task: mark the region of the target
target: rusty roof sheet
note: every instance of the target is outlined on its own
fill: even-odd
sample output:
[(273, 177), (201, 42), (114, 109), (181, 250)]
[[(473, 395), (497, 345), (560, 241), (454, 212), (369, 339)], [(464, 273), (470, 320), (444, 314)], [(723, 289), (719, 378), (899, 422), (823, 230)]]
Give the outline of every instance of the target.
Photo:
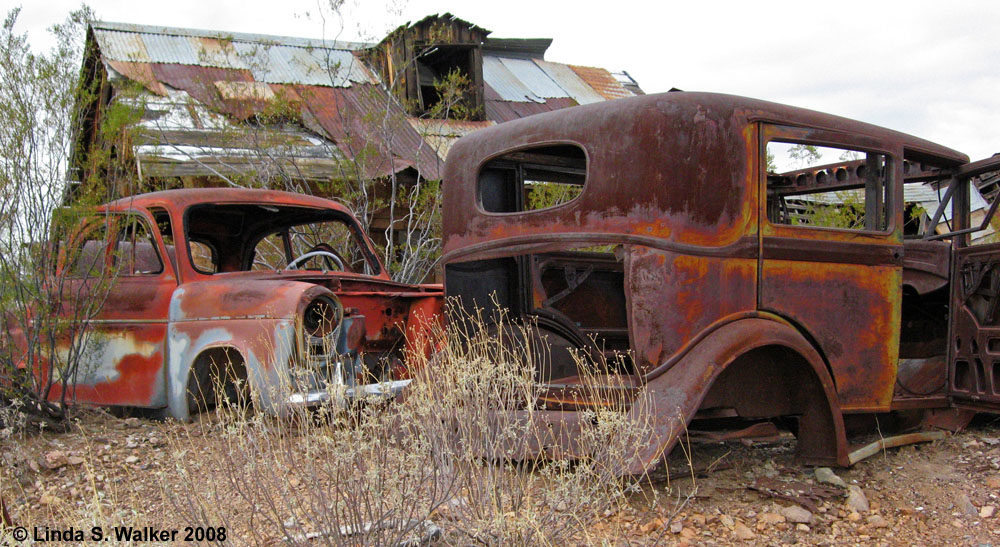
[(578, 104), (573, 98), (558, 98), (548, 99), (543, 102), (511, 101), (504, 100), (487, 82), (484, 86), (484, 110), (487, 118), (498, 123), (514, 120), (537, 114), (574, 106)]
[(256, 35), (217, 33), (211, 34), (205, 31), (107, 23), (94, 24), (94, 33), (105, 61), (175, 64), (251, 71), (256, 79), (262, 82), (346, 87), (356, 83), (377, 83), (377, 78), (354, 57), (352, 47), (344, 47), (342, 43)]
[(618, 98), (626, 98), (636, 95), (628, 89), (606, 69), (601, 68), (570, 65), (571, 69), (585, 82), (598, 93), (606, 99), (610, 100)]
[[(416, 169), (425, 179), (439, 179), (442, 162), (436, 152), (408, 122), (408, 117), (398, 102), (394, 100), (382, 86), (363, 84), (346, 88), (311, 86), (294, 86), (295, 92), (303, 99), (302, 104), (320, 127), (329, 135), (346, 157), (359, 160), (358, 168), (366, 175), (374, 177), (387, 175), (409, 167)], [(380, 154), (367, 154), (368, 146), (375, 146)], [(373, 111), (380, 113), (378, 119), (372, 120), (370, 115)]]
[(534, 63), (542, 70), (566, 92), (568, 96), (575, 100), (579, 104), (586, 104), (603, 101), (605, 98), (597, 92), (578, 76), (576, 72), (568, 65), (560, 63), (556, 63), (535, 59)]

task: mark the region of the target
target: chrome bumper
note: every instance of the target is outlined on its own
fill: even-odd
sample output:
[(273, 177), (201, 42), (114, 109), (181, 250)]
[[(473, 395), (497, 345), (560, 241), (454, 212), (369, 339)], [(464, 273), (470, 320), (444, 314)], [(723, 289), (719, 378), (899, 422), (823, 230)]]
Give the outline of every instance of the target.
[(287, 404), (295, 406), (316, 406), (336, 400), (339, 404), (345, 404), (352, 400), (368, 397), (379, 397), (388, 399), (394, 397), (409, 385), (412, 380), (407, 379), (349, 387), (337, 388), (296, 393), (291, 394), (286, 400)]

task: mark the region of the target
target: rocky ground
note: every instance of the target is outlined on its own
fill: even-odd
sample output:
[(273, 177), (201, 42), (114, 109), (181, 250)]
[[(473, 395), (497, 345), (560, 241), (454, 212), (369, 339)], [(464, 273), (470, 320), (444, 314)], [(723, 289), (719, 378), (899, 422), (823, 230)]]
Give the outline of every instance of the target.
[[(939, 441), (889, 450), (848, 469), (823, 470), (799, 466), (793, 462), (794, 440), (786, 436), (770, 442), (692, 443), (689, 458), (679, 449), (671, 456), (671, 477), (662, 472), (634, 496), (628, 507), (590, 525), (588, 536), (575, 538), (578, 543), (727, 545), (732, 544), (772, 545), (801, 543), (823, 545), (1000, 545), (1000, 419), (982, 418), (964, 432)], [(84, 418), (71, 433), (47, 433), (8, 439), (0, 450), (5, 465), (0, 476), (0, 490), (17, 524), (88, 527), (95, 523), (127, 523), (175, 526), (176, 499), (164, 494), (171, 489), (198, 487), (178, 483), (174, 467), (179, 454), (196, 465), (199, 454), (212, 449), (212, 424), (157, 423), (135, 418), (121, 419), (98, 414)], [(462, 541), (449, 534), (447, 510), (434, 517), (445, 532), (440, 542)]]

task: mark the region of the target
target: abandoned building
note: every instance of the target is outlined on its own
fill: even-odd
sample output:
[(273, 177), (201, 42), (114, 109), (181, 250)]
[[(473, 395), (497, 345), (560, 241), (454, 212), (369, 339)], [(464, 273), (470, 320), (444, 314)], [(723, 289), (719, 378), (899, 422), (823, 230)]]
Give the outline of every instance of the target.
[[(116, 193), (122, 195), (171, 188), (231, 186), (265, 186), (337, 197), (339, 183), (355, 179), (391, 181), (404, 187), (418, 180), (438, 180), (448, 148), (457, 138), (481, 128), (543, 112), (644, 93), (627, 73), (547, 61), (543, 58), (552, 39), (506, 39), (489, 37), (490, 31), (446, 13), (401, 26), (377, 43), (352, 43), (102, 22), (92, 24), (87, 35), (83, 75), (91, 93), (84, 108), (83, 129), (77, 137), (67, 201), (72, 201), (83, 185), (103, 177), (98, 159), (110, 152), (127, 163), (132, 175)], [(112, 145), (101, 128), (116, 104), (126, 104), (140, 113), (129, 138)], [(390, 216), (366, 210), (374, 237), (388, 226)], [(387, 199), (378, 206), (389, 208)]]

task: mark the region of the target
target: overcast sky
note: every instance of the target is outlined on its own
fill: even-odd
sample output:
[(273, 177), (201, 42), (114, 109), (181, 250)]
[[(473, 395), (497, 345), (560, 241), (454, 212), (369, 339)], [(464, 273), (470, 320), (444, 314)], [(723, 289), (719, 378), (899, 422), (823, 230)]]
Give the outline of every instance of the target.
[[(296, 36), (337, 38), (348, 40), (379, 38), (397, 25), (431, 14), (449, 12), (489, 30), (494, 37), (545, 37), (555, 39), (545, 59), (628, 71), (648, 93), (677, 89), (732, 93), (801, 106), (866, 121), (919, 136), (965, 152), (975, 161), (1000, 150), (1000, 1), (902, 1), (766, 2), (587, 0), (565, 1), (513, 0), (413, 0), (406, 2), (367, 1), (344, 10), (344, 24), (332, 17), (321, 23), (316, 0), (92, 0), (89, 5), (106, 21)], [(24, 2), (18, 28), (40, 47), (48, 43), (45, 29), (80, 4), (69, 0), (35, 0)], [(0, 0), (4, 13), (19, 3)]]

